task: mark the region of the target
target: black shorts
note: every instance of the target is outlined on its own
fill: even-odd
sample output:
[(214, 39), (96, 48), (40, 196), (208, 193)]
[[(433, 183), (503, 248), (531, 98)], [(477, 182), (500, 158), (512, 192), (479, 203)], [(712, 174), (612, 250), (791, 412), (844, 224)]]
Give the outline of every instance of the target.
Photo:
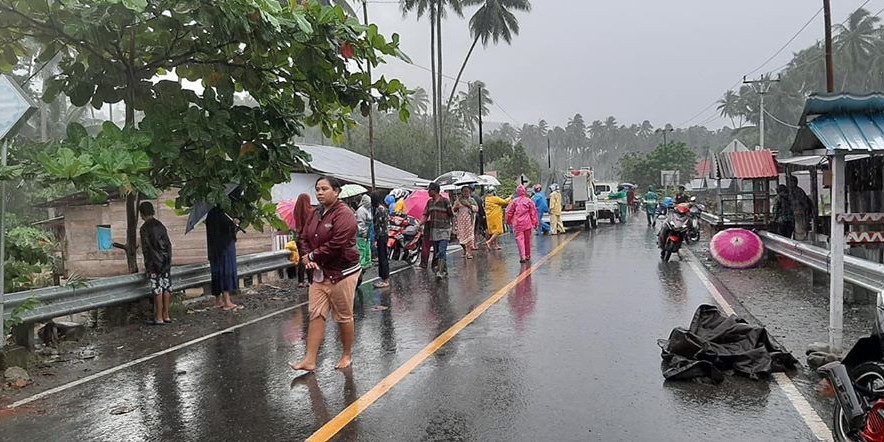
[(148, 278), (150, 283), (151, 289), (151, 295), (158, 296), (167, 293), (171, 293), (171, 280), (170, 275), (167, 271), (166, 273), (157, 274), (153, 273), (148, 274)]

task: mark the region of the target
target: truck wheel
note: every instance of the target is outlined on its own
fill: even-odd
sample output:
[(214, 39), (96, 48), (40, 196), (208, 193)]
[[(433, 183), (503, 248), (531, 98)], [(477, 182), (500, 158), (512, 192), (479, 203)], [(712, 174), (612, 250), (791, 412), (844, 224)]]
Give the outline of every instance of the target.
[(590, 228), (592, 229), (596, 229), (598, 225), (598, 221), (595, 214), (591, 214), (593, 215), (590, 215)]

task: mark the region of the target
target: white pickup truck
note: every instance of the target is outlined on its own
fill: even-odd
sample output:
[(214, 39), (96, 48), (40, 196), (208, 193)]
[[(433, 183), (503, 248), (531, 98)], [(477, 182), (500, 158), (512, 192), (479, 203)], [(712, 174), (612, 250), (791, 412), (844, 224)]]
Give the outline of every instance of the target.
[[(596, 228), (599, 217), (597, 205), (597, 199), (594, 189), (592, 168), (582, 168), (570, 171), (565, 177), (562, 186), (563, 202), (562, 221), (565, 226), (582, 225), (589, 229)], [(550, 218), (548, 214), (543, 217), (543, 222), (549, 222)]]
[(601, 182), (599, 183), (594, 183), (594, 192), (597, 199), (598, 215), (599, 219), (608, 219), (612, 225), (613, 224), (620, 220), (620, 211), (618, 203), (615, 201), (607, 200), (610, 193), (617, 191), (617, 183), (609, 182)]

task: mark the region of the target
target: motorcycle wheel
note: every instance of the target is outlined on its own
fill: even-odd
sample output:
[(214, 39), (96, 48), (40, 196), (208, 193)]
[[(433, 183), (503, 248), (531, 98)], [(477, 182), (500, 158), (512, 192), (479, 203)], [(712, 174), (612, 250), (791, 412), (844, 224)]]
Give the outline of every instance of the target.
[(413, 265), (417, 264), (420, 257), (420, 255), (419, 251), (415, 251), (409, 255), (408, 261), (410, 265)]
[[(884, 390), (884, 364), (877, 362), (865, 362), (854, 367), (849, 373), (854, 382), (867, 388), (876, 391)], [(832, 432), (835, 439), (840, 442), (862, 442), (865, 440), (861, 436), (853, 434), (849, 429), (847, 420), (838, 402), (836, 400), (833, 416), (833, 427)]]
[(672, 252), (665, 249), (661, 251), (661, 258), (663, 262), (668, 262), (671, 256), (671, 254)]
[(700, 235), (699, 231), (693, 231), (688, 235), (688, 239), (692, 242), (699, 242), (700, 238)]

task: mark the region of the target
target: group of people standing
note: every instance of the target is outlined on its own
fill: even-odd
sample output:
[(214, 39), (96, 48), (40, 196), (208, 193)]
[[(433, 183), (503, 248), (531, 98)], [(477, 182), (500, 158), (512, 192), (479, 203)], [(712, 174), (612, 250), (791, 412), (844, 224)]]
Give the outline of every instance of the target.
[(795, 237), (798, 241), (805, 239), (808, 231), (814, 204), (803, 189), (799, 187), (797, 177), (791, 176), (787, 179), (788, 185), (778, 184), (777, 195), (774, 206), (774, 220), (776, 224), (777, 234), (789, 238)]

